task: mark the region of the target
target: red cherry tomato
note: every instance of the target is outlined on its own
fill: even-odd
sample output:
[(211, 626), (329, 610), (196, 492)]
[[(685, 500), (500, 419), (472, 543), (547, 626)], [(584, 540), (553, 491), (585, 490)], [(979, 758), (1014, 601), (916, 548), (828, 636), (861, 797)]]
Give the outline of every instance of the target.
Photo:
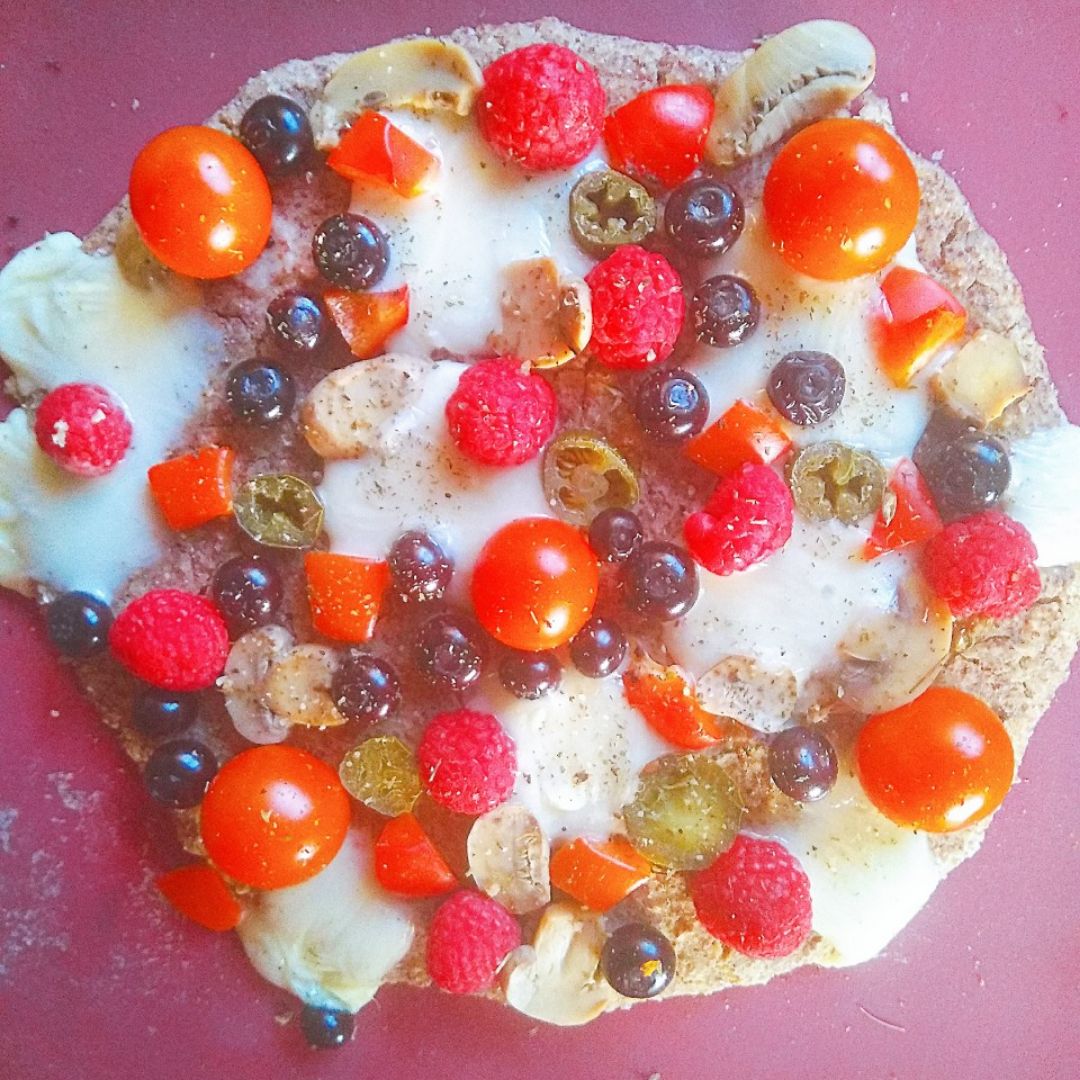
[(271, 195), (267, 180), (256, 159), (237, 138), (215, 129), (195, 125), (170, 128), (151, 139), (138, 154), (131, 170), (129, 189), (132, 214), (147, 248), (166, 266), (182, 275), (202, 279), (214, 279), (236, 274), (255, 261), (267, 243), (271, 222)]
[(645, 91), (609, 115), (605, 121), (604, 136), (612, 166), (616, 169), (666, 187), (673, 187), (689, 177), (700, 163), (706, 138), (713, 119), (714, 99), (710, 90), (703, 86), (684, 86), (670, 85)]
[(858, 775), (869, 799), (887, 817), (899, 825), (937, 833), (953, 832), (988, 816), (1002, 803), (1014, 776), (1014, 752), (1008, 733), (998, 716), (980, 699), (954, 688), (932, 687), (907, 705), (868, 718), (855, 744)]
[(212, 780), (201, 805), (201, 836), (209, 857), (226, 875), (257, 889), (276, 889), (301, 883), (322, 870), (337, 853), (345, 839), (351, 816), (351, 803), (335, 772), (317, 757), (295, 746), (265, 745), (245, 750), (228, 761)]
[(872, 272), (887, 264), (908, 239), (915, 226), (919, 203), (919, 185), (915, 170), (903, 146), (881, 126), (856, 118), (835, 118), (816, 122), (793, 136), (776, 157), (766, 179), (764, 190), (764, 213), (775, 246), (791, 267), (817, 279), (843, 280)]
[(599, 561), (578, 529), (556, 519), (539, 517), (515, 520), (494, 534), (484, 547), (473, 571), (471, 594), (477, 617), (485, 629), (504, 645), (527, 651), (538, 651), (558, 647), (571, 639), (590, 617), (596, 598), (599, 581)]

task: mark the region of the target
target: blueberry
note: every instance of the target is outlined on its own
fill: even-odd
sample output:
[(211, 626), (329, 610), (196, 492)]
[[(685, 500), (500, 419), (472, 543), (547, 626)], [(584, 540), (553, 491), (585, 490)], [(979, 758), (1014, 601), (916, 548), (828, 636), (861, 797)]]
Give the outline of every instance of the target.
[(337, 709), (348, 719), (372, 723), (390, 718), (401, 708), (402, 695), (400, 681), (390, 664), (371, 653), (352, 652), (342, 662), (334, 674), (332, 692)]
[(144, 771), (144, 779), (150, 795), (158, 802), (175, 809), (189, 808), (198, 805), (217, 770), (217, 762), (211, 750), (203, 744), (194, 740), (184, 739), (171, 741), (156, 748), (147, 762)]
[(556, 655), (548, 650), (536, 653), (512, 652), (506, 655), (500, 664), (499, 673), (503, 687), (517, 697), (526, 700), (536, 700), (557, 689), (561, 680), (562, 667)]
[(718, 255), (728, 250), (742, 232), (745, 219), (743, 203), (737, 192), (724, 181), (700, 175), (685, 182), (673, 190), (667, 202), (664, 213), (664, 223), (669, 236), (679, 249), (690, 255)]
[(285, 353), (297, 359), (305, 359), (314, 356), (325, 346), (331, 335), (332, 325), (318, 297), (312, 293), (297, 290), (278, 295), (267, 308), (267, 321), (274, 340)]
[(431, 617), (419, 626), (414, 645), (414, 655), (416, 666), (425, 677), (436, 686), (460, 693), (472, 687), (480, 678), (486, 657), (486, 648), (483, 632), (473, 619), (450, 612), (444, 612)]
[(680, 547), (661, 541), (654, 541), (645, 544), (628, 560), (623, 571), (622, 583), (625, 602), (630, 609), (643, 617), (658, 621), (668, 621), (682, 616), (693, 606), (698, 594), (698, 578), (693, 560), (687, 552)]
[(296, 102), (281, 95), (267, 95), (255, 101), (244, 114), (239, 129), (240, 139), (251, 152), (269, 178), (278, 178), (304, 170), (310, 165), (314, 157), (314, 142), (312, 129), (305, 110)]
[(237, 634), (271, 623), (282, 602), (283, 588), (280, 576), (271, 558), (261, 554), (245, 554), (233, 557), (221, 565), (215, 574), (211, 587), (213, 598), (233, 633)]
[(84, 658), (100, 651), (105, 648), (113, 617), (110, 607), (94, 595), (83, 592), (74, 591), (60, 595), (45, 608), (45, 619), (48, 636), (54, 645), (63, 655), (74, 658)]
[(602, 951), (601, 965), (604, 976), (613, 989), (622, 996), (638, 999), (652, 998), (668, 986), (676, 973), (676, 954), (669, 940), (656, 929), (644, 924), (632, 923), (617, 928), (607, 940)]
[(708, 418), (709, 402), (707, 391), (699, 379), (689, 371), (677, 368), (657, 369), (644, 376), (638, 384), (635, 401), (635, 415), (645, 434), (656, 441), (665, 444), (678, 444), (699, 433), (704, 427)]
[(718, 275), (704, 281), (693, 295), (690, 305), (690, 317), (697, 339), (704, 344), (721, 348), (733, 347), (747, 339), (756, 328), (760, 318), (760, 304), (754, 289), (743, 279), (729, 275)]
[(643, 540), (643, 528), (640, 520), (636, 514), (624, 508), (614, 507), (601, 512), (590, 522), (588, 536), (590, 545), (598, 556), (604, 561), (610, 563), (624, 562), (640, 547)]
[(154, 687), (147, 686), (139, 689), (135, 694), (132, 705), (132, 721), (137, 730), (145, 736), (155, 739), (175, 736), (187, 729), (197, 718), (199, 710), (199, 698), (197, 694), (193, 694), (162, 690)]
[(320, 274), (329, 282), (347, 289), (360, 290), (371, 288), (384, 277), (389, 261), (389, 247), (385, 236), (377, 224), (365, 216), (349, 213), (341, 213), (325, 220), (315, 232), (312, 244), (313, 259)]
[(300, 1025), (305, 1038), (311, 1047), (320, 1050), (341, 1048), (351, 1039), (354, 1029), (354, 1017), (351, 1013), (315, 1006), (305, 1005), (300, 1015)]
[(571, 658), (579, 671), (590, 678), (604, 678), (615, 672), (624, 661), (628, 648), (628, 641), (620, 627), (614, 621), (595, 615), (587, 621), (570, 643), (569, 650)]
[(453, 575), (453, 564), (440, 545), (426, 533), (416, 530), (402, 534), (394, 543), (389, 553), (388, 562), (394, 592), (404, 601), (419, 602), (442, 599)]
[(289, 416), (295, 402), (295, 387), (291, 376), (282, 368), (258, 359), (253, 359), (239, 364), (232, 368), (227, 381), (225, 394), (228, 405), (235, 419), (257, 426), (269, 426), (280, 422)]

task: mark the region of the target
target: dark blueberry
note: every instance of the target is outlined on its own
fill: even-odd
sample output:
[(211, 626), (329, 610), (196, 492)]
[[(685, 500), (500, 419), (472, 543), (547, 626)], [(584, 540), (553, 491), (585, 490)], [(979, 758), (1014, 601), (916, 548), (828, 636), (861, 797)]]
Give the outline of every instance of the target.
[(536, 700), (557, 689), (561, 681), (562, 667), (555, 654), (547, 651), (533, 653), (515, 652), (507, 654), (500, 664), (499, 672), (502, 685), (516, 697), (527, 700)]
[(310, 165), (314, 157), (314, 144), (312, 128), (304, 108), (295, 101), (281, 95), (269, 95), (256, 100), (243, 115), (239, 130), (240, 139), (256, 158), (268, 178), (277, 178), (301, 171)]
[(995, 506), (1006, 491), (1011, 477), (1011, 467), (1006, 447), (1002, 441), (990, 434), (973, 430), (965, 430), (946, 441), (922, 450), (918, 462), (942, 517), (949, 520), (969, 515)]
[(295, 389), (292, 377), (282, 368), (258, 359), (253, 359), (239, 364), (232, 368), (228, 377), (225, 394), (230, 411), (237, 420), (257, 426), (269, 426), (280, 422), (289, 416), (295, 402)]
[(635, 415), (644, 433), (657, 442), (672, 444), (683, 442), (700, 432), (705, 427), (709, 411), (709, 399), (705, 387), (695, 375), (682, 368), (656, 369), (644, 376), (638, 384), (635, 401)]
[(46, 629), (51, 642), (63, 655), (74, 658), (83, 658), (98, 652), (105, 648), (113, 618), (111, 610), (102, 600), (88, 593), (75, 591), (61, 594), (45, 608)]
[(472, 619), (453, 612), (444, 612), (433, 616), (422, 623), (418, 629), (414, 646), (415, 664), (423, 675), (436, 686), (456, 692), (464, 692), (478, 681), (482, 672), (487, 651), (482, 630)]
[(626, 635), (614, 621), (594, 615), (570, 641), (569, 650), (572, 661), (580, 672), (590, 678), (604, 678), (615, 672), (626, 657), (628, 646)]
[(630, 609), (645, 618), (657, 621), (667, 621), (680, 617), (690, 610), (698, 596), (698, 581), (696, 568), (692, 558), (683, 548), (661, 541), (653, 541), (643, 545), (627, 562), (623, 571), (622, 584), (625, 602)]
[(343, 213), (327, 218), (315, 232), (312, 244), (313, 257), (317, 268), (324, 278), (333, 284), (352, 290), (365, 290), (377, 284), (385, 274), (389, 261), (389, 247), (385, 236), (377, 224), (362, 215)]
[(453, 563), (434, 539), (422, 531), (411, 531), (403, 534), (394, 542), (388, 558), (393, 590), (402, 600), (420, 602), (442, 599), (453, 575)]
[(401, 685), (397, 675), (389, 663), (373, 654), (356, 651), (346, 656), (334, 674), (332, 692), (337, 708), (347, 719), (372, 723), (390, 718), (400, 710), (402, 699)]
[(199, 714), (199, 695), (170, 691), (147, 686), (139, 689), (135, 694), (132, 705), (132, 721), (137, 730), (148, 738), (157, 739), (171, 737), (179, 734), (191, 726)]
[(811, 802), (822, 798), (830, 791), (837, 779), (838, 763), (835, 750), (825, 735), (813, 728), (794, 727), (783, 731), (774, 737), (769, 746), (769, 766), (772, 779), (779, 790), (798, 802)]
[(281, 604), (283, 588), (279, 572), (271, 559), (261, 554), (243, 554), (229, 559), (218, 568), (213, 580), (211, 590), (214, 599), (234, 636), (272, 621)]
[(354, 1014), (309, 1005), (305, 1005), (300, 1015), (300, 1024), (305, 1038), (311, 1047), (320, 1050), (340, 1048), (346, 1044), (352, 1037), (354, 1029)]
[(194, 807), (200, 802), (217, 770), (217, 762), (211, 750), (201, 743), (188, 739), (166, 742), (155, 749), (145, 766), (144, 779), (149, 793), (156, 801), (175, 809)]
[(760, 317), (760, 304), (752, 287), (745, 280), (729, 275), (718, 275), (704, 281), (693, 295), (690, 306), (690, 317), (698, 341), (711, 346), (725, 348), (740, 344), (754, 332)]
[(617, 563), (625, 561), (638, 549), (643, 541), (643, 529), (640, 519), (632, 511), (617, 507), (613, 507), (603, 511), (594, 518), (589, 527), (589, 542), (596, 554), (604, 561), (610, 563)]
[(317, 296), (301, 291), (291, 291), (278, 296), (270, 304), (267, 310), (267, 321), (274, 340), (284, 352), (298, 360), (315, 356), (325, 345), (331, 334), (332, 326)]
[(831, 354), (815, 351), (797, 351), (785, 355), (773, 368), (767, 380), (766, 388), (769, 398), (777, 410), (791, 422), (801, 426), (809, 426), (823, 422), (833, 415), (840, 406), (845, 393), (846, 379), (843, 366)]
[(656, 929), (645, 924), (632, 923), (618, 927), (606, 941), (602, 952), (601, 963), (603, 973), (608, 983), (616, 992), (625, 997), (641, 999), (654, 997), (666, 988), (675, 976), (677, 955), (668, 939)]
[(741, 234), (745, 219), (743, 203), (737, 192), (723, 180), (702, 176), (688, 180), (674, 189), (668, 199), (664, 213), (664, 223), (669, 236), (679, 249), (691, 255), (718, 255), (728, 250)]

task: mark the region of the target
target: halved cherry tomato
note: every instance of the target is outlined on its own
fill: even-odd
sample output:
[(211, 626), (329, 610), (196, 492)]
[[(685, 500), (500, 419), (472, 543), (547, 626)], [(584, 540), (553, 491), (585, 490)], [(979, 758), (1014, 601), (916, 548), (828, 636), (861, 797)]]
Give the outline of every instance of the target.
[(388, 891), (415, 897), (431, 897), (456, 889), (458, 882), (450, 868), (413, 814), (406, 813), (386, 822), (375, 844), (375, 870), (378, 881)]
[(316, 875), (334, 858), (345, 840), (351, 817), (351, 802), (335, 771), (314, 755), (300, 748), (283, 744), (258, 746), (239, 753), (224, 764), (208, 787), (200, 809), (200, 835), (208, 856), (225, 874), (256, 889), (276, 889), (298, 884)]
[(629, 670), (623, 675), (624, 694), (628, 703), (639, 712), (656, 732), (674, 745), (691, 750), (703, 749), (716, 743), (724, 733), (721, 719), (702, 708), (698, 701), (692, 676), (681, 668), (673, 666), (654, 670)]
[(156, 887), (177, 911), (211, 931), (224, 932), (233, 929), (238, 925), (244, 910), (214, 867), (198, 864), (181, 867), (161, 875), (155, 881)]
[(364, 643), (370, 639), (381, 610), (383, 598), (389, 583), (389, 570), (387, 562), (321, 551), (306, 553), (304, 562), (312, 624), (317, 631), (335, 640), (354, 643)]
[(882, 309), (873, 316), (872, 330), (878, 361), (885, 373), (897, 387), (907, 387), (914, 377), (941, 348), (961, 335), (966, 325), (966, 310), (948, 290), (924, 273), (904, 267), (894, 267), (881, 283)]
[(747, 463), (770, 464), (788, 452), (792, 444), (779, 419), (748, 402), (739, 399), (720, 418), (685, 445), (684, 452), (687, 457), (713, 472), (722, 475), (732, 471)]
[(599, 584), (599, 561), (580, 531), (557, 519), (537, 517), (514, 520), (494, 534), (484, 546), (474, 568), (470, 591), (478, 620), (495, 639), (508, 646), (527, 651), (547, 650), (567, 643), (591, 616)]
[(130, 174), (129, 191), (132, 215), (145, 243), (154, 256), (173, 271), (195, 278), (214, 279), (236, 274), (255, 261), (266, 245), (271, 227), (271, 193), (265, 176), (255, 157), (237, 138), (212, 128), (192, 125), (170, 128), (151, 139), (137, 155)]
[(327, 289), (323, 295), (325, 305), (338, 329), (348, 344), (353, 355), (360, 359), (369, 359), (382, 353), (390, 336), (407, 323), (409, 315), (409, 294), (407, 284), (386, 292), (357, 292), (341, 289)]
[(650, 875), (650, 863), (636, 851), (625, 837), (614, 836), (604, 842), (578, 838), (557, 848), (550, 859), (551, 885), (566, 893), (585, 907), (598, 912), (608, 911), (646, 881)]
[(897, 140), (879, 125), (857, 118), (835, 118), (818, 121), (794, 135), (777, 155), (766, 178), (763, 201), (767, 224), (776, 248), (791, 267), (814, 278), (844, 280), (875, 271), (887, 264), (907, 241), (915, 227), (920, 197), (917, 175), (907, 153)]
[(361, 112), (328, 156), (326, 165), (351, 181), (370, 181), (390, 188), (404, 197), (413, 197), (421, 193), (439, 165), (439, 159), (397, 127), (382, 113), (369, 110)]
[(613, 112), (605, 119), (604, 136), (612, 166), (617, 170), (666, 187), (673, 187), (689, 177), (700, 163), (706, 137), (713, 120), (714, 96), (707, 87), (696, 85), (668, 85), (647, 90)]
[(884, 504), (879, 511), (870, 536), (863, 549), (863, 559), (871, 560), (886, 552), (926, 540), (940, 532), (943, 525), (929, 489), (915, 464), (907, 459), (902, 459), (897, 465), (889, 481), (888, 486), (894, 500), (890, 515), (886, 520)]
[(175, 530), (187, 530), (228, 514), (232, 511), (232, 476), (235, 454), (231, 448), (211, 446), (153, 465), (148, 471), (148, 479), (152, 496), (169, 526)]
[(883, 814), (899, 825), (937, 833), (954, 832), (986, 817), (1001, 804), (1013, 780), (1015, 761), (1010, 737), (998, 716), (981, 700), (956, 688), (932, 687), (911, 702), (896, 709), (869, 717), (856, 742), (856, 761), (859, 778), (868, 797)]

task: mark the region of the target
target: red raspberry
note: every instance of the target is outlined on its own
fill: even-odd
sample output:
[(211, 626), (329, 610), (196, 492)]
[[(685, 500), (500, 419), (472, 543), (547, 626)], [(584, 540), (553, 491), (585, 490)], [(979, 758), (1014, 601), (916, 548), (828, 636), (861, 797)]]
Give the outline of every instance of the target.
[(482, 991), (490, 987), (500, 966), (512, 950), (522, 944), (521, 929), (516, 919), (496, 901), (477, 892), (460, 890), (443, 903), (434, 914), (430, 925), (427, 946), (427, 970), (434, 984), (450, 993), (467, 994)]
[(116, 618), (109, 635), (109, 641), (113, 654), (133, 675), (157, 687), (177, 691), (194, 691), (210, 687), (223, 672), (229, 649), (229, 640), (226, 625), (216, 606), (204, 597), (174, 589), (159, 589), (147, 593), (130, 603)]
[(516, 748), (513, 741), (493, 715), (468, 709), (439, 713), (429, 722), (416, 753), (422, 779), (431, 798), (454, 812), (477, 815), (488, 811), (504, 802), (514, 788), (516, 768)]
[(476, 114), (481, 133), (498, 156), (534, 171), (563, 169), (585, 159), (600, 137), (606, 109), (606, 97), (595, 69), (570, 49), (556, 44), (536, 44), (514, 50), (497, 59), (484, 70), (484, 86), (477, 101)]
[(1037, 552), (1029, 533), (1023, 525), (1001, 512), (989, 510), (953, 522), (928, 542), (924, 553), (923, 570), (930, 586), (957, 617), (984, 616), (1001, 620), (1016, 615), (1032, 606), (1041, 592), (1041, 580), (1034, 562)]
[(539, 375), (523, 371), (521, 362), (513, 358), (492, 358), (475, 363), (463, 373), (446, 406), (446, 415), (451, 436), (461, 451), (482, 464), (497, 466), (519, 465), (535, 456), (552, 435), (557, 417), (557, 400), (551, 386)]
[(85, 477), (101, 476), (111, 471), (125, 455), (132, 439), (132, 426), (123, 405), (103, 387), (92, 384), (72, 383), (59, 386), (48, 393), (39, 405), (35, 422), (35, 436), (41, 450), (67, 471)]
[(641, 369), (661, 362), (672, 353), (683, 323), (686, 304), (679, 275), (666, 258), (635, 245), (623, 245), (592, 269), (585, 279), (591, 290), (593, 327), (589, 350), (597, 360), (612, 368)]
[(739, 834), (732, 846), (704, 871), (691, 876), (690, 891), (698, 917), (708, 932), (731, 948), (751, 957), (776, 958), (788, 955), (800, 947), (811, 933), (812, 910), (809, 879), (796, 858), (780, 843)]
[(748, 463), (719, 481), (704, 508), (688, 517), (683, 528), (687, 545), (695, 559), (714, 574), (724, 575), (743, 570), (767, 558), (784, 546), (791, 534), (793, 519), (793, 501), (788, 487), (777, 473), (767, 466)]

